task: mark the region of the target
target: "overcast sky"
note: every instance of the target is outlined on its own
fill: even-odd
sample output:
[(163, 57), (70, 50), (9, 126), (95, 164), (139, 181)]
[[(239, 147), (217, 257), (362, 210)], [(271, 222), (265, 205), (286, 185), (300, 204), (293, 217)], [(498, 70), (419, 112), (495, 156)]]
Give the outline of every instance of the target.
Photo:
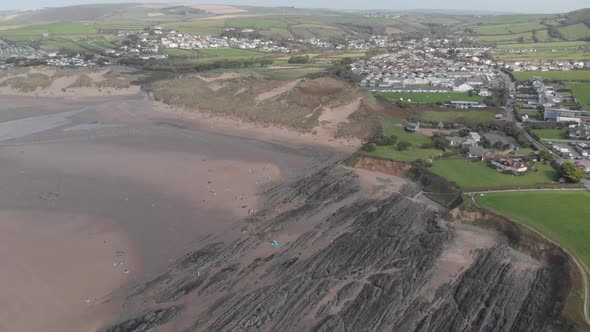
[[(590, 6), (590, 0), (423, 0), (417, 1), (397, 0), (292, 0), (207, 0), (191, 2), (267, 6), (293, 6), (303, 8), (319, 8), (354, 9), (390, 9), (397, 10), (420, 9), (447, 9), (501, 11), (512, 12), (543, 13), (561, 13)], [(172, 2), (164, 0), (144, 0), (140, 1), (126, 0), (0, 0), (0, 9), (24, 9), (62, 6), (87, 3), (108, 3), (151, 2)], [(190, 0), (181, 0), (175, 2), (190, 2)]]

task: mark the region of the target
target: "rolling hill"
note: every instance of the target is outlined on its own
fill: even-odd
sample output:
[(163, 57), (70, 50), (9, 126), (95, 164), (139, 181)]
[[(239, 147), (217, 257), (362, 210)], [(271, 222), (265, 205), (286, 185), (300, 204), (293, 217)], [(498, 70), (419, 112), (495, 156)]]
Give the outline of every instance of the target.
[(503, 43), (526, 42), (547, 42), (570, 41), (586, 41), (590, 40), (590, 9), (581, 9), (570, 13), (549, 15), (503, 15), (479, 18), (475, 20), (473, 24), (467, 27), (466, 31), (476, 36), (478, 40), (485, 42)]

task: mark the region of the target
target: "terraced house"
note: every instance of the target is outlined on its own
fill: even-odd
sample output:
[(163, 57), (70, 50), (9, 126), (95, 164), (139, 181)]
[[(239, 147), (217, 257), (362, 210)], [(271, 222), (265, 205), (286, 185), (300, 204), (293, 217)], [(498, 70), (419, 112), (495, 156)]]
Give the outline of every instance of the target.
[(580, 124), (569, 128), (569, 137), (572, 138), (590, 140), (590, 124), (586, 123), (582, 123)]

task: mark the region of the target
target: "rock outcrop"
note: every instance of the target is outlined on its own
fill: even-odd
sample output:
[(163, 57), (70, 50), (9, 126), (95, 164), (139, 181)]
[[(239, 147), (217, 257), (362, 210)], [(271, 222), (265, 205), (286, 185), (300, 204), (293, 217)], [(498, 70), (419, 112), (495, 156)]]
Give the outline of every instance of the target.
[[(352, 170), (337, 165), (292, 184), (279, 186), (268, 193), (268, 208), (239, 223), (242, 236), (230, 243), (211, 242), (178, 261), (172, 270), (137, 290), (128, 300), (143, 303), (144, 312), (112, 327), (108, 331), (146, 331), (150, 330), (199, 331), (544, 331), (555, 330), (562, 324), (560, 294), (564, 294), (550, 265), (512, 249), (501, 236), (490, 232), (481, 235), (477, 229), (462, 230), (469, 236), (485, 236), (487, 245), (470, 247), (458, 236), (456, 228), (441, 220), (440, 210), (423, 198), (417, 185), (408, 184), (399, 192), (385, 199), (371, 200), (361, 195), (358, 175)], [(446, 266), (447, 259), (454, 263), (453, 269)]]

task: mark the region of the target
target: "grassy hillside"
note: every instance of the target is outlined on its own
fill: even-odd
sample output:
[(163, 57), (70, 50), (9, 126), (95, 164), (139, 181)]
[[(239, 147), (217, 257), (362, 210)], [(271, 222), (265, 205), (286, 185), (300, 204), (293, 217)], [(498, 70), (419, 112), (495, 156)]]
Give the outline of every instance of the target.
[[(292, 38), (326, 38), (356, 35), (413, 32), (427, 32), (434, 26), (450, 25), (462, 22), (466, 18), (452, 18), (445, 16), (414, 14), (402, 15), (396, 18), (383, 18), (366, 17), (360, 13), (302, 9), (283, 7), (270, 8), (226, 6), (231, 14), (207, 11), (207, 6), (198, 5), (134, 4), (114, 4), (112, 5), (90, 5), (45, 9), (23, 13), (2, 25), (14, 27), (38, 23), (61, 22), (84, 22), (96, 30), (107, 32), (114, 32), (120, 30), (139, 30), (149, 26), (158, 25), (176, 29), (184, 33), (203, 35), (219, 35), (225, 27), (251, 28), (265, 36)], [(34, 28), (28, 26), (12, 34), (25, 35), (38, 35)], [(71, 29), (80, 33), (91, 33), (76, 29)]]
[(506, 15), (491, 17), (485, 17), (477, 19), (469, 28), (482, 41), (499, 43), (526, 42), (574, 41), (578, 40), (581, 41), (590, 39), (590, 28), (587, 23), (590, 22), (590, 9), (585, 9), (565, 14), (545, 15)]

